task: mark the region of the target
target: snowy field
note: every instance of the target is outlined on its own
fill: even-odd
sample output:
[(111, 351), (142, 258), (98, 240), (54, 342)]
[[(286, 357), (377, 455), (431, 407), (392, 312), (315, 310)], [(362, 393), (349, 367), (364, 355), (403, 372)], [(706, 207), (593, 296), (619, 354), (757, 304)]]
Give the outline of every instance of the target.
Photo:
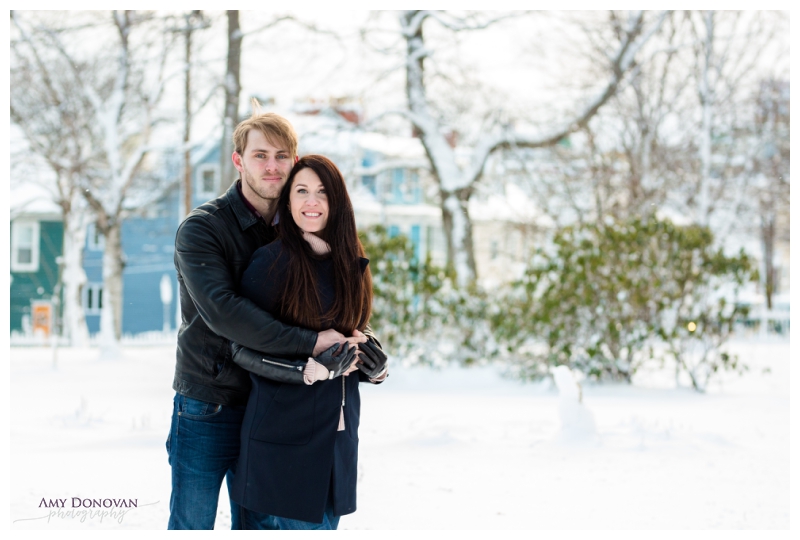
[[(499, 377), (496, 368), (429, 370), (392, 367), (390, 378), (381, 386), (362, 385), (358, 511), (341, 519), (340, 529), (789, 529), (789, 344), (787, 340), (736, 341), (734, 349), (751, 369), (744, 377), (727, 374), (704, 395), (675, 386), (668, 373), (643, 373), (633, 386), (583, 386), (583, 409), (565, 412), (583, 416), (584, 426), (565, 438), (559, 394), (549, 383), (522, 384)], [(97, 350), (59, 349), (55, 369), (50, 348), (22, 347), (11, 348), (11, 529), (166, 529), (171, 475), (164, 445), (170, 422), (175, 346), (127, 346), (124, 361), (99, 361)], [(73, 510), (72, 499), (136, 499), (137, 508)], [(223, 489), (216, 528), (230, 527), (230, 514)], [(40, 508), (42, 500), (66, 499), (66, 510)]]

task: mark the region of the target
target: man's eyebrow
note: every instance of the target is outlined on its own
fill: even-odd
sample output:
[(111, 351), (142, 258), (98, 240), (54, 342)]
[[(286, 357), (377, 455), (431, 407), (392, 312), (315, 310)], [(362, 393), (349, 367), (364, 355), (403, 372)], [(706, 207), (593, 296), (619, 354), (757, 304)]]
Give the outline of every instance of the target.
[[(253, 149), (252, 152), (257, 153), (269, 153), (269, 150), (263, 149)], [(284, 150), (280, 149), (275, 152), (276, 153), (288, 153), (288, 150)]]

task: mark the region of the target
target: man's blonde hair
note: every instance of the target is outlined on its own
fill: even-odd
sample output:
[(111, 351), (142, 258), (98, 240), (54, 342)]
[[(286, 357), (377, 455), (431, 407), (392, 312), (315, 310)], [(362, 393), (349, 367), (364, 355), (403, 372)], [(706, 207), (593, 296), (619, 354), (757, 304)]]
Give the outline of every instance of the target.
[(251, 129), (256, 129), (262, 132), (268, 141), (276, 147), (282, 147), (290, 152), (292, 160), (297, 156), (298, 140), (297, 134), (291, 124), (283, 117), (275, 113), (262, 113), (260, 105), (257, 100), (252, 98), (253, 112), (251, 117), (239, 123), (234, 131), (232, 136), (235, 152), (242, 156), (246, 147), (248, 134)]

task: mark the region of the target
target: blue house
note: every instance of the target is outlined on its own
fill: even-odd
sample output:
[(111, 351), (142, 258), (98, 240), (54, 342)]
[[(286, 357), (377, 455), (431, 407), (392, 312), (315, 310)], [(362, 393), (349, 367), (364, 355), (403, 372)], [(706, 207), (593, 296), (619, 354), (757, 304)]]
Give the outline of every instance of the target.
[[(31, 336), (46, 327), (48, 331), (59, 332), (61, 298), (57, 290), (60, 257), (63, 249), (63, 225), (59, 207), (52, 202), (50, 193), (35, 183), (12, 190), (10, 278), (11, 283), (10, 328), (13, 335)], [(125, 264), (123, 272), (123, 304), (122, 335), (134, 335), (152, 331), (176, 330), (178, 313), (177, 282), (173, 259), (175, 233), (183, 217), (181, 210), (182, 192), (177, 185), (164, 198), (124, 221), (121, 232)], [(88, 280), (82, 291), (82, 301), (90, 334), (99, 332), (101, 309), (104, 301), (102, 271), (104, 240), (92, 223), (88, 228), (84, 254), (84, 269)], [(219, 189), (219, 145), (210, 144), (193, 150), (193, 180), (192, 207), (217, 196)], [(179, 179), (181, 174), (180, 155), (170, 155), (164, 166), (167, 178)], [(169, 281), (172, 296), (166, 304), (162, 302), (162, 281), (165, 275)], [(43, 320), (46, 313), (50, 320)]]
[(444, 265), (446, 257), (446, 247), (441, 218), (441, 210), (435, 201), (436, 190), (427, 170), (428, 164), (421, 144), (417, 139), (409, 137), (393, 137), (372, 133), (365, 133), (359, 140), (354, 153), (359, 156), (359, 163), (351, 172), (348, 182), (359, 228), (381, 223), (386, 227), (390, 235), (405, 234), (413, 243), (418, 260), (423, 260), (429, 253), (436, 264)]
[[(173, 256), (176, 231), (183, 218), (181, 207), (183, 198), (182, 189), (177, 185), (163, 199), (151, 205), (139, 215), (127, 219), (123, 224), (121, 233), (125, 264), (123, 272), (123, 302), (122, 335), (134, 335), (146, 332), (178, 329), (178, 288)], [(87, 276), (87, 285), (84, 289), (83, 300), (88, 328), (91, 334), (98, 332), (103, 298), (102, 275), (103, 237), (90, 225), (84, 255), (84, 265)], [(219, 146), (212, 143), (195, 148), (192, 153), (192, 208), (218, 196), (220, 183)], [(181, 179), (181, 157), (176, 152), (165, 160), (166, 178)], [(167, 276), (172, 298), (165, 304), (162, 300), (161, 282)]]

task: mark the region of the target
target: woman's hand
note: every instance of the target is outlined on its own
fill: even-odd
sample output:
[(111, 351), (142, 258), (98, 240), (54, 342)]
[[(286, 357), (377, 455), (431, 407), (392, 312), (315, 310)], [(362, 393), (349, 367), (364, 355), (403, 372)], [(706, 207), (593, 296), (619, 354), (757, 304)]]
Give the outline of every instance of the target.
[[(351, 337), (347, 338), (349, 344), (356, 346), (367, 342), (367, 336), (361, 332), (357, 329), (355, 329)], [(357, 349), (356, 354), (356, 360), (343, 374), (343, 376), (347, 376), (352, 373), (358, 370), (359, 356), (359, 352)]]
[(356, 355), (356, 359), (351, 365), (343, 374), (343, 376), (347, 376), (352, 373), (356, 371), (358, 371), (358, 358)]
[(379, 377), (386, 371), (387, 356), (379, 347), (368, 341), (359, 345), (359, 359), (358, 368), (362, 371), (371, 379)]
[(344, 374), (352, 367), (356, 364), (356, 346), (351, 347), (348, 343), (344, 343), (344, 349), (337, 355), (335, 354), (340, 344), (335, 344), (319, 356), (315, 357), (314, 361), (325, 367), (329, 372), (329, 380)]

